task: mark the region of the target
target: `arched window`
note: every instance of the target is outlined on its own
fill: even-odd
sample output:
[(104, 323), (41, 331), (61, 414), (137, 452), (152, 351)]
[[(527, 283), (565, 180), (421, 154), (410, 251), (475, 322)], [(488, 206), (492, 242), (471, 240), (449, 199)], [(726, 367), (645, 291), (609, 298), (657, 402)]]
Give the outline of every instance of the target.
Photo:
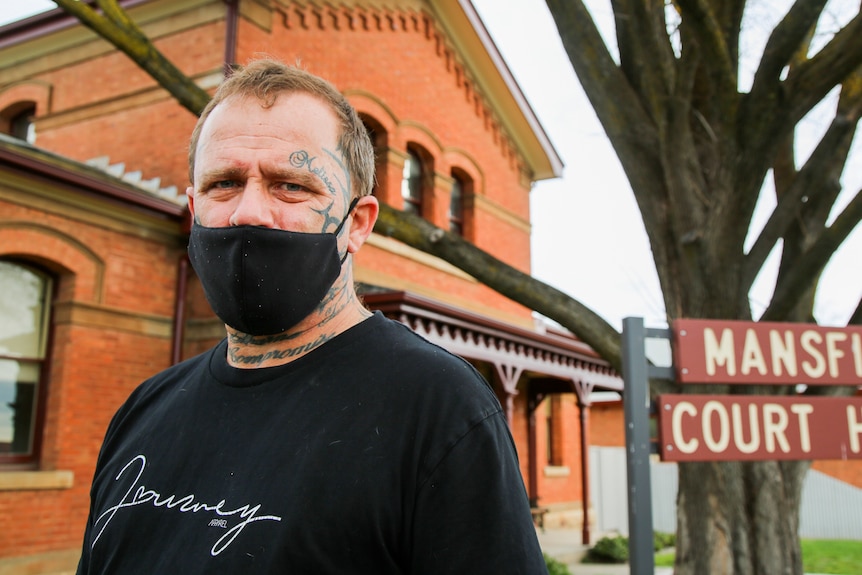
[(35, 113), (35, 107), (30, 107), (11, 118), (10, 123), (10, 134), (14, 137), (30, 143), (35, 143), (35, 125), (33, 122), (33, 117)]
[(408, 149), (407, 155), (402, 174), (401, 192), (404, 203), (404, 211), (422, 216), (423, 212), (423, 182), (424, 178), (422, 161), (418, 153), (414, 150)]
[(450, 231), (459, 235), (463, 235), (464, 231), (464, 199), (465, 187), (461, 178), (453, 173), (453, 183), (450, 197), (449, 214), (449, 225)]
[(30, 102), (21, 102), (5, 109), (0, 116), (4, 121), (6, 127), (4, 131), (15, 138), (23, 140), (29, 143), (35, 143), (35, 124), (32, 122), (36, 112), (36, 107), (34, 103)]
[(450, 231), (459, 235), (463, 235), (463, 205), (464, 187), (462, 182), (457, 176), (453, 176), (453, 183), (450, 197), (449, 214), (449, 225)]
[(382, 201), (386, 201), (389, 199), (384, 195), (387, 191), (386, 183), (387, 179), (386, 169), (388, 158), (388, 135), (384, 127), (372, 117), (364, 114), (359, 115), (367, 131), (374, 148), (375, 160), (375, 179), (372, 194)]
[(14, 262), (0, 260), (0, 463), (34, 463), (38, 455), (42, 427), (40, 399), (44, 394), (45, 380), (44, 373), (49, 326), (51, 278), (37, 269)]
[(456, 168), (452, 170), (451, 175), (453, 182), (450, 197), (448, 216), (450, 231), (465, 237), (471, 235), (470, 226), (471, 226), (470, 219), (469, 206), (472, 205), (473, 182), (469, 175), (461, 169)]

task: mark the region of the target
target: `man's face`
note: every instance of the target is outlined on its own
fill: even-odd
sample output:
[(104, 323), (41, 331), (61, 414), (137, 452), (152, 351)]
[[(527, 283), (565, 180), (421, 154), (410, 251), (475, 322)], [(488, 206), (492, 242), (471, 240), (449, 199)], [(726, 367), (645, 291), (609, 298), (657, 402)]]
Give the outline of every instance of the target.
[(352, 182), (338, 144), (339, 128), (336, 116), (326, 103), (308, 93), (281, 94), (271, 108), (263, 108), (255, 98), (229, 98), (215, 107), (205, 123), (199, 139), (194, 170), (194, 186), (187, 190), (190, 210), (197, 223), (207, 227), (222, 227), (236, 225), (253, 225), (299, 232), (334, 232), (347, 210), (351, 196)]

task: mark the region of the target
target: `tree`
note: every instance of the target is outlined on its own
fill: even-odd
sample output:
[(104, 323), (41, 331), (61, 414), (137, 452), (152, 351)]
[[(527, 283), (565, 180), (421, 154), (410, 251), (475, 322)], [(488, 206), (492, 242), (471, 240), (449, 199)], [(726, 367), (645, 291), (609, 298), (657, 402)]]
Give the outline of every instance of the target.
[[(839, 182), (862, 109), (862, 18), (859, 14), (813, 55), (810, 49), (812, 36), (827, 0), (798, 0), (771, 33), (749, 92), (740, 92), (738, 49), (745, 0), (679, 0), (672, 5), (652, 0), (613, 1), (619, 62), (615, 62), (581, 1), (547, 0), (571, 63), (612, 144), (629, 179), (648, 234), (669, 320), (681, 317), (752, 320), (748, 294), (770, 251), (782, 241), (781, 261), (773, 298), (760, 320), (813, 322), (814, 294), (822, 268), (862, 217), (862, 194), (858, 192), (830, 224), (826, 224), (840, 190)], [(802, 484), (810, 462), (729, 462), (680, 465), (676, 573), (802, 573), (801, 557), (797, 533)], [(811, 157), (799, 168), (793, 156), (795, 127), (837, 85), (841, 90), (833, 120)], [(750, 250), (743, 249), (756, 204), (769, 170), (773, 171), (778, 205)], [(738, 393), (790, 393), (791, 389), (749, 389), (733, 389)], [(851, 321), (861, 322), (858, 305)], [(712, 393), (728, 393), (728, 388), (712, 388)], [(824, 387), (807, 393), (828, 392)]]
[[(813, 322), (813, 302), (819, 276), (831, 256), (862, 218), (862, 194), (858, 191), (834, 219), (830, 220), (862, 107), (862, 15), (858, 14), (816, 51), (811, 50), (813, 35), (827, 0), (798, 0), (771, 33), (750, 89), (744, 93), (739, 86), (739, 37), (746, 0), (678, 0), (671, 5), (659, 0), (612, 0), (619, 57), (615, 62), (582, 0), (546, 0), (574, 69), (628, 176), (649, 237), (669, 321), (681, 317), (753, 320), (748, 294), (769, 253), (780, 244), (781, 258), (773, 299), (759, 320)], [(799, 504), (808, 462), (682, 463), (678, 504), (677, 573), (802, 573), (798, 536)], [(585, 305), (491, 257), (474, 246), (420, 218), (383, 206), (376, 230), (450, 262), (497, 291), (567, 327), (620, 371), (620, 334)], [(113, 0), (95, 0), (103, 14), (76, 0), (53, 1), (127, 54), (191, 111), (198, 114), (209, 97), (165, 60)], [(836, 87), (841, 89), (833, 120), (810, 158), (799, 167), (793, 155), (795, 126)], [(757, 201), (771, 172), (778, 204), (750, 250), (743, 248)], [(733, 393), (790, 393), (786, 388), (734, 388)], [(844, 388), (817, 388), (805, 393), (850, 393)], [(653, 387), (684, 392), (669, 382), (653, 382)], [(862, 303), (851, 316), (851, 323), (862, 324)], [(729, 393), (726, 387), (712, 386), (708, 392)]]

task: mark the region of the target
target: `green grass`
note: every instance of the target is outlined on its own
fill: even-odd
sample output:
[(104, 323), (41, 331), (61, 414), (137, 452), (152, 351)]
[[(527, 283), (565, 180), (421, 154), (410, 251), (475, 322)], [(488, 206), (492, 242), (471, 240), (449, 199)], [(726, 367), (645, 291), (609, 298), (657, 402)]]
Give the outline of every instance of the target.
[[(801, 543), (804, 572), (809, 573), (840, 575), (862, 575), (862, 541), (848, 540), (835, 540), (803, 539)], [(675, 554), (671, 551), (655, 553), (655, 566), (673, 566)]]
[(857, 575), (862, 573), (862, 541), (848, 540), (825, 540), (803, 539), (801, 543), (804, 571), (811, 573), (816, 573), (846, 575)]

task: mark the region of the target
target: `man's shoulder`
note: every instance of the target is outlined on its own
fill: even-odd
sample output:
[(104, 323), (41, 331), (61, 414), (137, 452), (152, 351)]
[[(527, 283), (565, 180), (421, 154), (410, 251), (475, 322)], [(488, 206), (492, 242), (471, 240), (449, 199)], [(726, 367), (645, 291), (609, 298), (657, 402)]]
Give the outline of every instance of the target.
[(459, 404), (466, 408), (482, 406), (482, 411), (500, 408), (490, 385), (471, 363), (459, 356), (428, 340), (397, 321), (377, 317), (378, 323), (373, 331), (369, 331), (354, 353), (362, 370), (367, 375), (366, 381), (372, 389), (378, 384), (383, 386), (382, 393), (391, 394), (404, 393), (407, 398), (418, 399), (428, 405), (447, 403)]
[(369, 359), (378, 361), (386, 360), (382, 363), (412, 371), (421, 371), (425, 373), (448, 372), (452, 374), (463, 372), (466, 376), (482, 378), (465, 359), (430, 341), (400, 322), (386, 318), (377, 318), (380, 320), (375, 327), (375, 331), (364, 342), (373, 350)]
[(202, 353), (166, 368), (150, 377), (138, 385), (133, 391), (125, 403), (127, 407), (131, 404), (138, 404), (150, 401), (184, 382), (188, 382), (192, 377), (208, 373), (209, 369), (208, 365), (215, 348), (213, 348)]
[(421, 354), (428, 354), (432, 356), (459, 358), (435, 343), (430, 341), (404, 324), (396, 320), (388, 318), (379, 314), (375, 314), (371, 327), (375, 330), (369, 339), (372, 342), (379, 341), (391, 346), (393, 350)]
[(157, 373), (143, 383), (166, 381), (170, 381), (179, 378), (185, 377), (190, 373), (202, 369), (206, 369), (213, 355), (217, 349), (224, 347), (224, 339), (219, 344), (199, 354), (172, 365)]

